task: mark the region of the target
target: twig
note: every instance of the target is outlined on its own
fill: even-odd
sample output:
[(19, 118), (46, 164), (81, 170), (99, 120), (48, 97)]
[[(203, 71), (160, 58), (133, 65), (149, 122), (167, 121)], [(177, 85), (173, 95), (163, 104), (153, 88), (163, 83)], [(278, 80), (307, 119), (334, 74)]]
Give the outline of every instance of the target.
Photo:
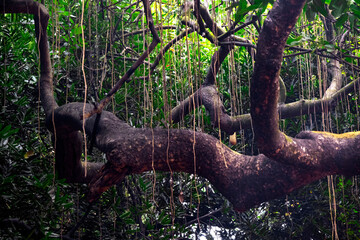
[(188, 226), (194, 223), (198, 222), (198, 220), (208, 217), (218, 212), (223, 210), (223, 208), (218, 208), (220, 209), (215, 210), (204, 215), (188, 222), (187, 221), (186, 226)]

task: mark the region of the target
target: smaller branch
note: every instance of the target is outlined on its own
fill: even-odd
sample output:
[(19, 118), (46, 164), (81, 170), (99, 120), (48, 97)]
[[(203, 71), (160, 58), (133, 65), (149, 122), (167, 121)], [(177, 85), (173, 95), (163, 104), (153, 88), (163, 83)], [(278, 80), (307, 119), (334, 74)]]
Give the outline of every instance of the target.
[[(216, 24), (210, 15), (208, 10), (206, 9), (204, 5), (200, 5), (199, 11), (201, 16), (205, 23), (207, 28), (209, 28), (212, 33), (216, 36), (218, 37), (226, 33), (225, 32), (225, 31)], [(236, 36), (233, 36), (233, 39), (240, 42), (245, 42), (249, 43), (249, 41), (247, 39)]]
[[(201, 88), (182, 102), (171, 111), (172, 115), (172, 119), (174, 123), (178, 123), (188, 114), (196, 108), (203, 105), (209, 113), (212, 122), (214, 126), (219, 126), (221, 130), (230, 135), (242, 129), (247, 129), (252, 127), (250, 114), (246, 114), (235, 116), (231, 116), (227, 114), (220, 98), (219, 94), (214, 86), (202, 86)], [(360, 77), (359, 79), (354, 80), (329, 97), (316, 100), (301, 100), (286, 104), (282, 104), (278, 106), (278, 111), (280, 119), (284, 119), (308, 114), (312, 113), (315, 114), (320, 111), (321, 111), (323, 106), (335, 107), (338, 102), (346, 95), (354, 91), (355, 87), (360, 84)]]
[[(126, 57), (116, 54), (114, 54), (114, 57), (118, 57), (126, 61), (137, 61), (138, 59), (136, 58)], [(147, 61), (145, 61), (142, 63), (149, 65), (151, 65), (151, 62)]]
[[(209, 33), (206, 29), (203, 33), (196, 24), (196, 23), (190, 20), (182, 20), (182, 24), (189, 27), (194, 29), (202, 36), (207, 39), (212, 43), (218, 45), (224, 45), (227, 43), (219, 43), (215, 36), (221, 36), (225, 34), (225, 31), (216, 25), (216, 24), (212, 19), (205, 7), (201, 5), (200, 9), (201, 15), (205, 19), (206, 25), (210, 30), (213, 34)], [(242, 38), (238, 36), (232, 36), (232, 40), (235, 40), (234, 44), (232, 43), (230, 44), (241, 46), (248, 46), (253, 47), (255, 46), (250, 43), (250, 41), (244, 38)], [(215, 27), (211, 28), (208, 26), (213, 26)], [(226, 36), (221, 39), (226, 39)], [(242, 43), (246, 43), (244, 45), (240, 44)]]
[(148, 0), (142, 0), (144, 5), (144, 8), (146, 16), (150, 30), (151, 33), (154, 39), (153, 41), (159, 42), (161, 41), (159, 35), (158, 35), (154, 25), (154, 19), (153, 21), (150, 5)]
[(331, 75), (332, 78), (330, 86), (327, 88), (323, 96), (324, 99), (328, 98), (331, 96), (341, 88), (342, 84), (342, 75), (341, 71), (340, 62), (332, 59), (329, 64), (329, 68), (328, 70)]
[[(206, 25), (215, 36), (218, 37), (226, 33), (225, 32), (225, 31), (217, 25), (210, 15), (208, 10), (202, 5), (200, 5), (200, 9), (199, 9), (201, 16), (204, 21)], [(239, 42), (250, 43), (247, 39), (236, 36), (232, 36), (233, 40), (235, 40)], [(222, 38), (225, 39), (227, 38)], [(215, 43), (217, 42), (216, 40)]]
[(252, 24), (257, 21), (257, 18), (253, 17), (252, 20), (239, 26), (240, 27), (230, 29), (229, 31), (225, 33), (218, 37), (218, 41), (221, 41), (226, 38), (245, 27), (251, 24)]
[(189, 226), (194, 223), (196, 223), (200, 220), (213, 215), (214, 214), (215, 214), (223, 210), (222, 206), (221, 208), (218, 209), (210, 212), (202, 216), (192, 220), (186, 223), (185, 226)]
[[(141, 10), (140, 11), (138, 6), (137, 8), (132, 10), (132, 12), (128, 14), (129, 16), (127, 21), (123, 23), (125, 23), (125, 25), (126, 25), (131, 23), (138, 22), (138, 21), (141, 17), (143, 13)], [(133, 20), (132, 21), (132, 17), (135, 12), (139, 12), (138, 16)]]
[[(325, 58), (332, 59), (336, 60), (343, 64), (348, 66), (357, 71), (360, 71), (360, 69), (359, 67), (344, 60), (343, 61), (343, 57), (347, 57), (356, 59), (360, 59), (360, 57), (355, 56), (351, 55), (341, 55), (341, 56), (332, 54), (330, 55), (322, 54), (328, 50), (326, 49), (317, 49), (313, 50), (309, 49), (305, 49), (297, 47), (290, 47), (288, 48), (294, 50), (298, 50), (301, 52), (285, 55), (284, 54), (283, 58), (287, 58), (296, 56), (304, 54), (313, 53), (317, 55)], [(225, 43), (220, 43), (220, 45), (223, 44)]]
[(195, 31), (196, 31), (205, 38), (209, 40), (211, 43), (215, 44), (215, 37), (210, 33), (206, 30), (202, 33), (201, 32), (195, 22), (194, 22), (190, 20), (183, 20), (181, 21), (183, 25), (187, 26), (193, 29), (195, 29)]
[[(204, 32), (205, 34), (205, 26), (200, 14), (200, 0), (194, 0), (194, 10), (197, 21), (199, 26), (200, 33), (202, 36)], [(205, 8), (204, 5), (203, 7)]]
[(179, 35), (177, 36), (168, 43), (167, 44), (160, 52), (157, 56), (155, 60), (152, 64), (150, 68), (150, 74), (148, 75), (151, 75), (154, 71), (160, 62), (160, 61), (163, 57), (166, 52), (177, 42), (186, 36), (194, 32), (195, 30), (192, 28), (184, 31)]
[(88, 118), (96, 113), (100, 113), (106, 105), (110, 102), (112, 97), (122, 86), (130, 77), (135, 71), (144, 61), (155, 48), (160, 41), (159, 35), (158, 35), (156, 29), (155, 31), (154, 23), (151, 12), (150, 5), (148, 0), (143, 0), (144, 9), (148, 23), (148, 25), (152, 34), (153, 38), (153, 40), (148, 48), (131, 67), (115, 85), (109, 92), (105, 98), (99, 103), (97, 107), (93, 108), (93, 110), (89, 112), (87, 112), (83, 118)]
[(188, 114), (196, 108), (203, 105), (209, 113), (212, 122), (214, 126), (219, 127), (223, 131), (229, 134), (232, 134), (236, 131), (240, 129), (246, 129), (251, 127), (251, 119), (250, 114), (246, 114), (234, 117), (228, 115), (226, 112), (217, 90), (213, 84), (208, 86), (203, 86), (197, 90), (194, 94), (188, 97), (171, 111), (172, 115), (171, 116), (173, 123), (178, 123)]
[(213, 54), (210, 65), (208, 69), (206, 77), (204, 82), (203, 85), (211, 85), (215, 84), (216, 77), (220, 67), (226, 57), (230, 52), (233, 48), (233, 46), (231, 45), (223, 45), (225, 46), (221, 46), (220, 49)]
[[(150, 31), (152, 30), (148, 28), (147, 29), (143, 29), (131, 32), (130, 33), (126, 33), (120, 36), (121, 38), (124, 37), (124, 38), (126, 37), (135, 35), (149, 32)], [(168, 26), (162, 26), (164, 27), (157, 26), (156, 25), (155, 30), (159, 31), (161, 29), (159, 28), (166, 29), (171, 29), (175, 30), (178, 28), (175, 26), (170, 25)]]
[(344, 57), (356, 59), (360, 59), (360, 57), (359, 56), (351, 55), (341, 55)]
[(188, 97), (178, 105), (174, 108), (171, 111), (171, 120), (174, 122), (172, 123), (177, 123), (181, 121), (184, 117), (196, 108), (202, 105), (202, 103), (200, 91), (201, 88), (200, 87), (195, 93)]
[(283, 58), (288, 58), (297, 56), (305, 54), (310, 53), (313, 51), (311, 50), (307, 50), (305, 51), (301, 51), (299, 52), (286, 55), (283, 56)]
[[(330, 85), (326, 90), (323, 97), (325, 99), (329, 97), (339, 90), (341, 88), (343, 80), (341, 71), (340, 62), (336, 59), (330, 59), (328, 70), (330, 74), (331, 79), (331, 83)], [(328, 17), (326, 18), (321, 18), (322, 21), (325, 27), (326, 39), (329, 42), (333, 44), (335, 43), (333, 22), (332, 24), (331, 20), (333, 17), (328, 7), (327, 5), (326, 9), (328, 13)], [(345, 30), (345, 33), (341, 35), (339, 43), (338, 44), (340, 48), (342, 45), (346, 34), (349, 32)], [(334, 55), (340, 53), (337, 49), (334, 54)]]
[(219, 27), (218, 26), (214, 21), (210, 15), (208, 10), (202, 5), (200, 5), (199, 11), (202, 18), (206, 24), (206, 25), (215, 36), (219, 36), (225, 33), (225, 31)]
[(322, 57), (328, 58), (331, 59), (336, 59), (337, 57), (335, 56), (323, 54), (323, 52), (327, 52), (327, 49), (317, 49), (313, 50), (309, 49), (305, 49), (297, 47), (289, 47), (289, 49), (294, 50), (298, 50), (301, 52), (285, 55), (284, 54), (283, 58), (287, 58), (296, 56), (309, 53), (313, 53)]
[(346, 65), (353, 70), (360, 71), (360, 67), (348, 62), (347, 61), (342, 59), (338, 59), (339, 62), (345, 65)]
[(218, 45), (223, 46), (230, 45), (241, 46), (248, 47), (256, 49), (256, 45), (250, 43), (242, 42), (234, 41), (230, 41), (232, 42), (219, 42)]

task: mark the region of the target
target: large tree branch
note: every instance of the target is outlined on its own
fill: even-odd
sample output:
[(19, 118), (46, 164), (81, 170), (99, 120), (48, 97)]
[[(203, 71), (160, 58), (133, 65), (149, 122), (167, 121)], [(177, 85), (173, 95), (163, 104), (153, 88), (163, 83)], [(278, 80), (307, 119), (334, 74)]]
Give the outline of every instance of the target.
[[(90, 187), (89, 200), (93, 201), (99, 197), (101, 193), (114, 184), (120, 183), (126, 175), (151, 171), (153, 167), (157, 170), (195, 173), (206, 178), (241, 212), (262, 202), (278, 197), (330, 174), (353, 174), (360, 173), (360, 148), (353, 149), (360, 140), (359, 136), (350, 141), (339, 140), (336, 146), (332, 145), (327, 147), (328, 141), (327, 135), (311, 135), (314, 133), (302, 133), (301, 138), (316, 138), (332, 153), (336, 148), (341, 148), (341, 153), (325, 157), (318, 168), (311, 169), (285, 165), (271, 160), (264, 155), (252, 156), (246, 156), (235, 152), (224, 145), (217, 139), (209, 135), (188, 130), (162, 129), (136, 129), (119, 120), (116, 116), (109, 112), (103, 111), (99, 122), (95, 141), (95, 145), (105, 154), (108, 161), (98, 174), (94, 171), (87, 181), (91, 180)], [(55, 112), (55, 127), (63, 132), (67, 131), (74, 132), (81, 128), (82, 121), (79, 113), (84, 103), (72, 103), (58, 108)], [(86, 133), (91, 135), (95, 123), (96, 115), (86, 119)], [(90, 109), (93, 107), (89, 103), (85, 108)]]
[(255, 59), (255, 63), (254, 72), (251, 81), (250, 93), (251, 101), (251, 111), (256, 141), (258, 142), (260, 150), (265, 153), (272, 152), (280, 147), (283, 143), (280, 139), (282, 135), (279, 130), (278, 123), (279, 119), (277, 107), (279, 91), (279, 84), (278, 82), (285, 44), (287, 39), (297, 20), (305, 1), (292, 1), (278, 0), (274, 5), (268, 16), (265, 20), (264, 25), (260, 34), (257, 46), (257, 53)]

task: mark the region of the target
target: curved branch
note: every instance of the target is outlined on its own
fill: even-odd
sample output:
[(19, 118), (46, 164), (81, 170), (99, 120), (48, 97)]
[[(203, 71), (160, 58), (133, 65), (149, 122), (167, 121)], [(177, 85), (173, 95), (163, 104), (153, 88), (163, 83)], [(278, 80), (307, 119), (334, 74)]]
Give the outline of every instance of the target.
[(223, 42), (219, 42), (218, 45), (222, 46), (229, 45), (240, 46), (252, 48), (256, 49), (256, 46), (254, 44), (242, 42), (234, 41), (221, 41)]
[(206, 76), (203, 84), (204, 86), (211, 85), (215, 84), (217, 74), (221, 65), (227, 56), (233, 48), (233, 46), (229, 45), (223, 45), (225, 46), (221, 46), (220, 49), (213, 54), (210, 65), (207, 71), (207, 75)]
[(250, 114), (246, 114), (239, 116), (233, 117), (227, 114), (224, 107), (219, 95), (218, 91), (214, 85), (200, 87), (195, 93), (187, 98), (177, 106), (171, 110), (172, 115), (171, 116), (173, 123), (177, 123), (185, 117), (188, 114), (196, 108), (203, 105), (209, 113), (210, 119), (214, 126), (219, 127), (223, 131), (230, 135), (239, 130), (249, 128), (251, 127), (251, 121)]
[(198, 27), (195, 22), (194, 22), (189, 19), (185, 19), (187, 20), (182, 20), (181, 23), (186, 26), (196, 30), (197, 32), (205, 38), (209, 40), (211, 43), (215, 44), (215, 40), (216, 42), (214, 35), (213, 35), (208, 31), (205, 28), (204, 32), (201, 32), (201, 31)]
[[(329, 71), (331, 78), (331, 83), (324, 94), (323, 98), (327, 98), (340, 89), (343, 81), (342, 74), (340, 66), (340, 62), (336, 59), (330, 59), (328, 71)], [(334, 43), (334, 33), (333, 22), (330, 20), (334, 18), (333, 17), (330, 12), (329, 8), (327, 7), (328, 16), (332, 16), (325, 19), (322, 18), (325, 28), (326, 36), (326, 40), (331, 43)], [(339, 44), (340, 48), (343, 43), (345, 36), (349, 33), (348, 29), (340, 38)], [(337, 49), (334, 55), (336, 55), (340, 52)]]
[[(324, 148), (328, 154), (324, 155), (316, 168), (300, 168), (296, 166), (291, 166), (273, 161), (263, 155), (253, 156), (247, 156), (236, 153), (221, 143), (215, 138), (209, 135), (188, 130), (146, 129), (136, 129), (119, 120), (115, 115), (104, 110), (100, 117), (94, 144), (105, 154), (108, 161), (102, 168), (99, 173), (94, 172), (88, 172), (89, 176), (85, 182), (90, 182), (90, 192), (88, 196), (90, 201), (94, 201), (109, 187), (122, 181), (126, 175), (142, 173), (154, 169), (164, 171), (169, 171), (169, 164), (172, 171), (194, 173), (194, 165), (196, 161), (196, 173), (206, 178), (241, 212), (262, 202), (281, 196), (309, 183), (330, 174), (360, 174), (360, 148), (354, 147), (359, 144), (360, 138), (359, 133), (353, 133), (352, 138), (348, 135), (339, 136), (336, 144), (328, 145), (331, 136), (305, 132), (299, 135), (305, 141), (310, 145), (316, 139)], [(54, 112), (55, 125), (58, 132), (75, 132), (83, 126), (80, 113), (84, 103), (72, 103), (60, 107)], [(92, 135), (97, 116), (92, 116), (85, 121), (86, 134)], [(86, 104), (86, 110), (92, 109), (92, 105)], [(341, 152), (335, 150), (340, 148)]]

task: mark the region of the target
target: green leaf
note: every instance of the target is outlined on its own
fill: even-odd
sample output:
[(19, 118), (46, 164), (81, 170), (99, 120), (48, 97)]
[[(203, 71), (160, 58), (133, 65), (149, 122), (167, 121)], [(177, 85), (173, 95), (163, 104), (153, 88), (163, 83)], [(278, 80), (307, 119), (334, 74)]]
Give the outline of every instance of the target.
[(358, 18), (360, 18), (360, 7), (358, 5), (352, 4), (351, 3), (350, 9), (354, 15)]
[(348, 15), (348, 19), (350, 23), (350, 27), (353, 28), (355, 21), (356, 17), (353, 13), (349, 13)]
[(128, 218), (123, 220), (125, 221), (124, 222), (127, 224), (134, 224), (137, 223), (133, 220), (135, 219)]
[(161, 220), (161, 224), (166, 225), (171, 223), (171, 219), (169, 215), (164, 216)]
[(8, 125), (4, 127), (0, 132), (0, 139), (2, 138), (6, 139), (4, 138), (7, 138), (12, 135), (17, 133), (20, 130), (18, 129), (11, 129), (11, 125)]
[(341, 27), (348, 19), (348, 15), (349, 14), (345, 13), (339, 17), (336, 21), (335, 26), (337, 28)]
[(227, 11), (232, 9), (235, 8), (241, 4), (240, 2), (233, 2), (235, 3), (231, 3), (231, 5), (224, 10), (228, 10)]
[(343, 14), (345, 14), (348, 10), (349, 8), (348, 1), (340, 0), (332, 0), (329, 6), (330, 11), (331, 9), (331, 14), (336, 18)]
[(0, 132), (0, 138), (5, 138), (6, 134), (10, 131), (11, 127), (11, 125), (7, 125), (7, 126), (3, 128)]
[(345, 61), (346, 61), (352, 64), (356, 64), (354, 59), (349, 57), (345, 57)]
[[(267, 7), (268, 2), (267, 0), (263, 1), (264, 0), (258, 0), (254, 2), (255, 3), (247, 7), (247, 1), (245, 1), (241, 0), (241, 1), (237, 3), (237, 10), (235, 14), (235, 21), (238, 22), (242, 20), (247, 13), (263, 6)], [(232, 6), (228, 7), (231, 8), (231, 7)]]
[(237, 10), (235, 14), (235, 21), (237, 22), (241, 21), (244, 16), (243, 11), (244, 13), (244, 11), (247, 7), (247, 1), (245, 0), (240, 0), (238, 3)]
[(127, 211), (125, 212), (119, 216), (119, 218), (123, 219), (127, 218), (131, 216), (131, 212), (129, 211)]
[(77, 23), (75, 26), (71, 31), (72, 35), (78, 35), (82, 33), (81, 25), (80, 27)]
[(287, 40), (287, 44), (291, 46), (295, 46), (300, 44), (301, 42), (302, 44), (303, 37), (301, 34), (300, 36), (294, 37), (294, 38), (290, 36)]
[(324, 16), (326, 17), (328, 14), (327, 9), (326, 11), (325, 6), (323, 2), (321, 1), (323, 0), (313, 0), (313, 5), (312, 5), (314, 10), (320, 13)]

